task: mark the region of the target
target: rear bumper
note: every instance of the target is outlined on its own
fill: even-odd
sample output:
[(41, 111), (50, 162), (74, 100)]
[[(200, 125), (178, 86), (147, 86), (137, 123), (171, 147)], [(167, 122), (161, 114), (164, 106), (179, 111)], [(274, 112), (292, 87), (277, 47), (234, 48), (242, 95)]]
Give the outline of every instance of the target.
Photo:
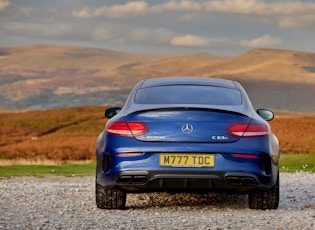
[(104, 186), (109, 188), (118, 187), (129, 192), (153, 192), (158, 191), (191, 192), (214, 191), (248, 192), (255, 189), (265, 190), (270, 188), (276, 181), (270, 176), (258, 176), (251, 173), (239, 172), (213, 172), (209, 173), (177, 171), (164, 171), (125, 171), (115, 176), (115, 177), (111, 183), (106, 183)]
[[(102, 151), (97, 151), (97, 182), (103, 186), (110, 188), (118, 187), (129, 192), (139, 192), (162, 191), (174, 190), (177, 191), (199, 191), (203, 190), (210, 191), (248, 192), (255, 189), (266, 190), (270, 189), (277, 182), (278, 164), (272, 161), (272, 159), (264, 144), (256, 138), (252, 138), (250, 144), (244, 140), (234, 143), (224, 145), (219, 145), (200, 143), (196, 144), (188, 143), (171, 143), (167, 144), (163, 143), (141, 143), (142, 147), (107, 148)], [(207, 153), (214, 156), (214, 166), (208, 168), (200, 167), (168, 167), (160, 166), (160, 153)], [(233, 156), (233, 153), (250, 154), (258, 157), (252, 158), (241, 158)], [(140, 156), (128, 156), (128, 153), (142, 153)], [(119, 146), (131, 146), (127, 143), (119, 143)], [(121, 156), (122, 153), (127, 153), (125, 156)]]

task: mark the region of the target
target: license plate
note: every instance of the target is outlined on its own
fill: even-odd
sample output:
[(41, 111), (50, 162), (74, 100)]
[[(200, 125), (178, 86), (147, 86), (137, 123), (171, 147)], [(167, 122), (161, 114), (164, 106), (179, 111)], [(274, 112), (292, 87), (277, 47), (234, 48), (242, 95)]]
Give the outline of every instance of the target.
[(169, 154), (160, 154), (160, 166), (167, 167), (214, 167), (214, 155), (210, 154), (186, 154), (180, 153), (182, 154), (175, 154), (171, 153)]

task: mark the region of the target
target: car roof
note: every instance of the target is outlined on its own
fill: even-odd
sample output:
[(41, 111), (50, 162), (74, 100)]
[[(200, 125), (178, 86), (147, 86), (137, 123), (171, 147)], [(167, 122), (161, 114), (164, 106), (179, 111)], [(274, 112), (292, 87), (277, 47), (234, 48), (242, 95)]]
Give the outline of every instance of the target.
[(144, 80), (140, 88), (145, 88), (158, 86), (173, 85), (207, 85), (211, 86), (229, 88), (233, 89), (237, 89), (235, 82), (230, 80), (216, 78), (196, 77), (166, 77), (164, 78), (160, 78)]

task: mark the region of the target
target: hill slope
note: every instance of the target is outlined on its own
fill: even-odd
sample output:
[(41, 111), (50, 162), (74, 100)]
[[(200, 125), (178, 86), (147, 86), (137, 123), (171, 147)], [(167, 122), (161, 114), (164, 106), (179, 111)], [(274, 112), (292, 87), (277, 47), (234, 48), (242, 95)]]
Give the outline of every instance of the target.
[(315, 54), (293, 51), (262, 49), (255, 49), (241, 55), (233, 57), (222, 57), (212, 56), (204, 53), (167, 55), (155, 55), (133, 54), (99, 49), (42, 45), (24, 47), (0, 48), (0, 109), (44, 109), (88, 105), (113, 104), (122, 104), (133, 86), (140, 80), (144, 79), (169, 76), (198, 76), (227, 78), (240, 81), (245, 87), (256, 107), (267, 107), (272, 109), (294, 111), (315, 112), (315, 58)]
[[(39, 111), (17, 112), (4, 112), (0, 113), (0, 165), (2, 160), (18, 160), (20, 159), (38, 161), (52, 160), (61, 162), (83, 160), (95, 160), (95, 149), (97, 136), (102, 131), (107, 120), (104, 118), (103, 113), (105, 106), (88, 106), (86, 107), (77, 107), (62, 109)], [(273, 131), (279, 139), (281, 151), (281, 154), (292, 153), (315, 153), (315, 116), (311, 115), (288, 113), (276, 113), (275, 119), (270, 122)]]

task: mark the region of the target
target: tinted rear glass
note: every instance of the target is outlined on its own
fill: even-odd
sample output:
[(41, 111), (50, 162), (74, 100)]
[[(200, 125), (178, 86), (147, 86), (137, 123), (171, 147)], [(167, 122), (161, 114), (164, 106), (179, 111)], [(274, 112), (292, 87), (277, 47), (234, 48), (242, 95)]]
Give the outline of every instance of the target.
[(241, 95), (239, 91), (234, 89), (219, 87), (208, 86), (192, 85), (173, 85), (171, 86), (162, 86), (152, 87), (140, 89), (136, 92), (135, 102), (139, 104), (196, 104), (219, 105), (238, 105), (242, 103)]

